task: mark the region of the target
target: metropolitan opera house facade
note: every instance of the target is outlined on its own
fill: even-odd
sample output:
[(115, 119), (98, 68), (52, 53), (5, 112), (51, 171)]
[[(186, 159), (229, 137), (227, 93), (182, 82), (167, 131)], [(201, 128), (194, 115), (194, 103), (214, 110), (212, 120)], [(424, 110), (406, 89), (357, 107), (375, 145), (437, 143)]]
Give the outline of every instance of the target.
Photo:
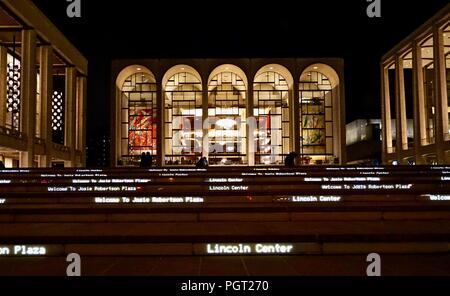
[(200, 157), (206, 157), (211, 165), (227, 166), (232, 165), (243, 166), (282, 165), (286, 156), (293, 151), (297, 154), (297, 164), (310, 165), (345, 164), (345, 115), (344, 92), (344, 61), (336, 58), (309, 59), (167, 59), (115, 60), (112, 64), (112, 87), (111, 166), (137, 166), (142, 153), (151, 153), (154, 165), (160, 166), (193, 166)]

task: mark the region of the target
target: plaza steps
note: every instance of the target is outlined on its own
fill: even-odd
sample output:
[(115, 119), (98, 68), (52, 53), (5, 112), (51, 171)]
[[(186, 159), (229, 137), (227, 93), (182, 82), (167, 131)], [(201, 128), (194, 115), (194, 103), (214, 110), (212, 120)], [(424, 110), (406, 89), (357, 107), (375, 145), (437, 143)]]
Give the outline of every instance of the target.
[[(177, 259), (181, 275), (194, 263), (218, 260), (225, 266), (236, 259), (288, 265), (299, 260), (313, 260), (318, 267), (328, 259), (343, 256), (355, 259), (372, 252), (389, 255), (401, 261), (409, 255), (440, 258), (437, 270), (430, 267), (430, 274), (450, 274), (450, 270), (440, 265), (450, 260), (450, 201), (430, 201), (423, 194), (447, 195), (450, 191), (444, 179), (447, 168), (438, 170), (427, 167), (395, 167), (383, 169), (388, 175), (381, 179), (381, 184), (412, 183), (416, 189), (406, 191), (342, 190), (337, 192), (317, 189), (318, 184), (305, 181), (304, 177), (343, 176), (362, 176), (359, 171), (328, 171), (319, 168), (302, 168), (299, 176), (245, 176), (241, 174), (254, 172), (254, 168), (212, 168), (207, 171), (192, 171), (183, 176), (160, 176), (161, 172), (142, 170), (102, 170), (97, 173), (105, 175), (91, 178), (151, 178), (153, 183), (140, 192), (82, 192), (46, 192), (46, 186), (72, 186), (71, 180), (85, 177), (72, 177), (78, 170), (31, 170), (21, 173), (1, 173), (0, 179), (12, 181), (7, 184), (0, 184), (0, 197), (7, 200), (0, 206), (0, 241), (2, 245), (46, 246), (49, 255), (37, 257), (0, 257), (0, 274), (60, 274), (63, 270), (65, 255), (76, 252), (92, 264), (92, 274), (151, 274), (133, 266), (149, 260), (156, 264)], [(205, 254), (206, 244), (227, 244), (287, 243), (295, 245), (296, 254), (284, 256), (218, 256)], [(97, 204), (92, 201), (99, 196), (196, 196), (204, 196), (204, 203)], [(213, 178), (244, 178), (235, 185), (248, 185), (250, 190), (224, 193), (208, 191), (204, 179)], [(298, 203), (282, 200), (287, 195), (319, 195), (339, 195), (344, 199), (339, 202)], [(117, 265), (95, 273), (93, 262), (103, 262), (109, 258)], [(1, 262), (8, 262), (17, 266), (29, 263), (35, 268), (34, 273), (19, 267), (15, 270)], [(160, 274), (170, 273), (173, 267), (169, 264), (151, 270)], [(256, 267), (253, 273), (240, 267), (237, 273), (252, 274), (259, 272)], [(37, 261), (53, 267), (47, 273)], [(295, 172), (301, 170), (276, 168), (280, 172)], [(48, 174), (60, 174), (69, 176), (41, 177)], [(363, 184), (368, 182), (346, 182), (350, 184)], [(219, 271), (212, 267), (209, 275)], [(223, 271), (225, 275), (235, 273)], [(347, 264), (336, 259), (339, 264)]]

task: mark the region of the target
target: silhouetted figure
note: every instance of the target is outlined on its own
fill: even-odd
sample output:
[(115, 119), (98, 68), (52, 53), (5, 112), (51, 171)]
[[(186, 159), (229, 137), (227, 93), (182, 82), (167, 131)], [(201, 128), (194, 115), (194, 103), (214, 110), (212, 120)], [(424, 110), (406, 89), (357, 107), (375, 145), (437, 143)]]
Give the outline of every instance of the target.
[(152, 156), (149, 151), (148, 153), (147, 151), (146, 156), (146, 167), (151, 167), (152, 165), (153, 159), (152, 161)]
[(288, 154), (285, 159), (285, 166), (288, 167), (294, 167), (295, 165), (295, 161), (298, 155), (297, 153), (293, 152), (292, 152)]
[(146, 156), (145, 152), (142, 152), (140, 160), (140, 167), (145, 167), (146, 165)]
[(0, 169), (5, 169), (5, 165), (3, 161), (1, 159), (0, 161)]

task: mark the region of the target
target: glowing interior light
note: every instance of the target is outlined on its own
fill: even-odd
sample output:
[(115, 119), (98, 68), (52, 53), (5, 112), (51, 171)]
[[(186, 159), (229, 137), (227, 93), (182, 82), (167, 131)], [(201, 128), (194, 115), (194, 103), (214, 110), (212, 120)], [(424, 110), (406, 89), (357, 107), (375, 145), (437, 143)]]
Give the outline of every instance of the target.
[(12, 113), (13, 128), (19, 128), (20, 112), (20, 103), (21, 87), (21, 83), (20, 79), (21, 75), (20, 71), (21, 71), (20, 63), (18, 60), (14, 60), (11, 56), (8, 56), (9, 59), (13, 59), (13, 62), (8, 63), (7, 68), (7, 89), (6, 87), (7, 93), (7, 102), (6, 106), (7, 112)]
[(217, 125), (226, 129), (231, 129), (235, 124), (236, 126), (236, 121), (232, 119), (226, 118), (225, 119), (221, 119), (216, 122)]

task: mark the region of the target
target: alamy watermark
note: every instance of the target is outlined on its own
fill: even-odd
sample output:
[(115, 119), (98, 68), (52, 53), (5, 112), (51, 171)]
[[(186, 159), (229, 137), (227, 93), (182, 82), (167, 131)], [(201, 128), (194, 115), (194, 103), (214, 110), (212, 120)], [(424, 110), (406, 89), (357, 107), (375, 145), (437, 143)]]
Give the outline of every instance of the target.
[[(67, 7), (66, 13), (69, 18), (80, 18), (81, 16), (81, 0), (65, 0), (70, 3)], [(371, 18), (380, 18), (381, 16), (381, 0), (365, 0), (370, 3), (367, 8), (366, 12), (368, 17)]]
[[(377, 253), (371, 253), (367, 255), (366, 260), (369, 264), (366, 269), (366, 276), (381, 276), (381, 256)], [(66, 271), (66, 275), (71, 277), (74, 276), (81, 276), (81, 256), (76, 253), (72, 253), (67, 255), (66, 261), (70, 263), (68, 264)]]
[(70, 2), (66, 10), (67, 16), (70, 18), (80, 18), (81, 16), (81, 0), (67, 0), (65, 1)]
[(368, 17), (371, 18), (380, 18), (381, 16), (381, 0), (367, 0), (367, 2), (371, 2), (370, 3), (367, 8), (366, 12)]
[(75, 253), (69, 253), (66, 258), (66, 262), (69, 262), (69, 265), (67, 266), (66, 273), (67, 276), (81, 276), (81, 257), (79, 254)]
[(371, 253), (367, 256), (366, 261), (366, 262), (371, 263), (367, 266), (366, 271), (366, 275), (369, 276), (381, 276), (381, 256), (377, 253)]

